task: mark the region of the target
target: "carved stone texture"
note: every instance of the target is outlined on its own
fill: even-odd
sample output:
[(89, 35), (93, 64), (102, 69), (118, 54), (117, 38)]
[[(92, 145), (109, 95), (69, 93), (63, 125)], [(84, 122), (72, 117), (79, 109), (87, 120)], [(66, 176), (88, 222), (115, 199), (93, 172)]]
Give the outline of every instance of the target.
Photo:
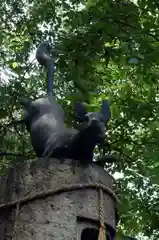
[[(9, 240), (12, 235), (13, 225), (15, 228), (15, 235), (14, 239), (19, 240), (50, 240), (54, 239), (63, 240), (83, 240), (88, 239), (93, 230), (98, 231), (99, 229), (99, 193), (98, 189), (86, 188), (85, 189), (69, 190), (50, 196), (46, 196), (42, 198), (26, 202), (21, 205), (15, 221), (15, 206), (10, 208), (1, 210), (0, 221), (1, 240)], [(63, 187), (78, 184), (94, 184), (99, 183), (104, 184), (111, 189), (113, 189), (113, 178), (101, 167), (94, 163), (88, 166), (84, 166), (72, 164), (72, 160), (66, 160), (61, 163), (58, 159), (47, 159), (41, 158), (36, 161), (26, 164), (17, 169), (13, 169), (9, 172), (7, 177), (1, 178), (0, 187), (0, 204), (4, 203), (8, 201), (12, 201), (34, 195), (39, 192), (60, 189)], [(110, 237), (109, 239), (113, 239), (116, 227), (116, 215), (115, 200), (108, 194), (104, 191), (104, 209), (106, 228), (107, 232)], [(95, 240), (98, 238), (90, 238)], [(98, 234), (95, 232), (94, 236)]]

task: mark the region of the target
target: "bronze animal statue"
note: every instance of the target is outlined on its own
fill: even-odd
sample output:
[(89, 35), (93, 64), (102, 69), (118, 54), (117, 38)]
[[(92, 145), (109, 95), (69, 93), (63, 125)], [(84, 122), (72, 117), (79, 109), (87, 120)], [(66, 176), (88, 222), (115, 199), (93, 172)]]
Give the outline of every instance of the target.
[(107, 101), (103, 101), (100, 112), (94, 112), (88, 113), (82, 104), (78, 102), (75, 107), (75, 112), (78, 120), (81, 122), (82, 128), (79, 130), (72, 128), (67, 128), (64, 123), (64, 113), (61, 107), (56, 101), (53, 94), (54, 72), (54, 63), (53, 59), (49, 55), (49, 51), (50, 47), (47, 41), (40, 44), (37, 50), (36, 57), (39, 63), (43, 66), (48, 69), (47, 93), (47, 97), (37, 99), (34, 101), (24, 98), (20, 98), (20, 102), (24, 109), (24, 122), (28, 131), (30, 134), (32, 145), (37, 156), (38, 157), (51, 157), (64, 159), (69, 158), (77, 160), (81, 162), (91, 162), (93, 158), (93, 151), (96, 145), (101, 143), (104, 141), (105, 133), (105, 123), (107, 123), (110, 117), (110, 110), (109, 105)]

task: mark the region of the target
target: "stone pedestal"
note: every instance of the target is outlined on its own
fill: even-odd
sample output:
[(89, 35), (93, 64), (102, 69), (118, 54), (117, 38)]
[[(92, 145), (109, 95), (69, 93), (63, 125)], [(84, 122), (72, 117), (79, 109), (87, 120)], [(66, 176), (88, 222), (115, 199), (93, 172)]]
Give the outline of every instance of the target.
[[(7, 177), (1, 177), (0, 186), (0, 204), (11, 202), (22, 199), (23, 199), (18, 208), (15, 215), (16, 204), (9, 205), (6, 207), (0, 209), (0, 240), (7, 240), (11, 239), (22, 240), (67, 240), (84, 240), (88, 239), (93, 240), (97, 240), (99, 225), (99, 190), (90, 186), (94, 184), (103, 184), (110, 189), (113, 189), (113, 180), (110, 175), (99, 166), (93, 163), (93, 164), (86, 167), (79, 165), (73, 166), (71, 160), (66, 160), (62, 163), (56, 159), (48, 159), (42, 158), (32, 163), (28, 163), (17, 169), (12, 169)], [(115, 200), (111, 195), (104, 191), (104, 216), (107, 233), (109, 237), (108, 239), (114, 239), (116, 224), (116, 215)], [(82, 184), (88, 187), (85, 188), (80, 188), (71, 189), (71, 186), (78, 186)], [(48, 192), (54, 190), (54, 194)]]

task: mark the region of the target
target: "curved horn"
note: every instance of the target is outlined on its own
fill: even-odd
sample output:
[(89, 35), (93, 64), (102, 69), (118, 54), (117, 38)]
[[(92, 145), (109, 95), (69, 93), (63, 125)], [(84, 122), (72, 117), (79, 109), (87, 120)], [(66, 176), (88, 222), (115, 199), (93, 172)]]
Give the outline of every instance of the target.
[(50, 58), (50, 53), (51, 47), (49, 43), (50, 42), (45, 41), (41, 43), (38, 47), (36, 53), (36, 58), (40, 64), (41, 65), (45, 67), (49, 67), (47, 66), (53, 61), (51, 57)]
[(48, 96), (52, 97), (53, 86), (54, 80), (54, 62), (52, 58), (50, 56), (50, 52), (51, 48), (50, 44), (46, 41), (45, 41), (41, 43), (37, 49), (36, 53), (36, 57), (38, 61), (40, 64), (41, 65), (47, 68), (48, 68), (48, 75), (47, 92)]

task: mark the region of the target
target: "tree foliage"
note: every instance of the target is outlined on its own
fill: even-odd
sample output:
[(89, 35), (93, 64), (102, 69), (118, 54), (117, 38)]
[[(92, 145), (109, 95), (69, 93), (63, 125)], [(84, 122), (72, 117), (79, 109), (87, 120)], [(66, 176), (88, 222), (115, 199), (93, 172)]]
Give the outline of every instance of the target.
[[(64, 0), (51, 1), (31, 0), (21, 1), (5, 0), (0, 3), (0, 42), (1, 46), (0, 55), (0, 66), (1, 70), (0, 89), (0, 152), (22, 153), (23, 157), (13, 157), (9, 156), (1, 157), (0, 166), (1, 175), (10, 165), (35, 157), (30, 143), (28, 135), (23, 126), (16, 126), (10, 124), (13, 120), (22, 118), (22, 110), (18, 102), (18, 97), (23, 95), (35, 98), (45, 93), (46, 85), (46, 74), (38, 65), (34, 58), (35, 49), (42, 40), (49, 40), (55, 50), (53, 54), (56, 62), (55, 93), (56, 98), (64, 108), (67, 125), (75, 124), (73, 108), (76, 99), (85, 102), (89, 110), (96, 110), (103, 99), (109, 98), (112, 114), (108, 132), (105, 143), (106, 161), (106, 168), (111, 174), (118, 172), (122, 174), (120, 178), (116, 179), (117, 189), (121, 202), (119, 207), (120, 217), (119, 232), (131, 235), (136, 235), (140, 233), (153, 239), (159, 239), (159, 125), (159, 96), (158, 92), (159, 80), (159, 3), (155, 0), (140, 0), (136, 1), (124, 0), (94, 0), (80, 1), (72, 0), (68, 1)], [(114, 160), (110, 155), (116, 156)]]

